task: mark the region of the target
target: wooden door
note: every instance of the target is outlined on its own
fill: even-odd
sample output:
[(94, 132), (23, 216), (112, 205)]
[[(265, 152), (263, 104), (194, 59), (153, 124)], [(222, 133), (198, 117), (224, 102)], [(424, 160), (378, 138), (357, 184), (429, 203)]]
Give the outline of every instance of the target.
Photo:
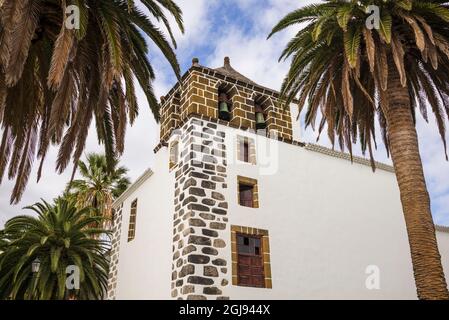
[(259, 236), (237, 235), (238, 261), (238, 284), (242, 286), (259, 287), (265, 287), (265, 283), (262, 250), (261, 246), (262, 242)]

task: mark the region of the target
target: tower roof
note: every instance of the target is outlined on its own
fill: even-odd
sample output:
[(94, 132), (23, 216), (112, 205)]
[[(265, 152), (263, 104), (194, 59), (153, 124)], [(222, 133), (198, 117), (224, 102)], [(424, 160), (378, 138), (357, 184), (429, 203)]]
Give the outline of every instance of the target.
[(231, 66), (230, 60), (229, 56), (224, 58), (224, 63), (223, 67), (212, 69), (226, 76), (228, 76), (237, 80), (238, 80), (258, 86), (258, 84), (243, 75), (237, 71)]

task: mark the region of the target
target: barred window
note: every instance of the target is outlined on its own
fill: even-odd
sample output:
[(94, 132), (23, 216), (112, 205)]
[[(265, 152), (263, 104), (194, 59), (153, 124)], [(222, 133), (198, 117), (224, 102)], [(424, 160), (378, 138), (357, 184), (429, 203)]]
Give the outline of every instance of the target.
[(137, 199), (136, 199), (132, 202), (131, 207), (129, 224), (128, 237), (128, 242), (131, 242), (133, 239), (134, 241), (136, 230), (136, 226), (137, 206)]

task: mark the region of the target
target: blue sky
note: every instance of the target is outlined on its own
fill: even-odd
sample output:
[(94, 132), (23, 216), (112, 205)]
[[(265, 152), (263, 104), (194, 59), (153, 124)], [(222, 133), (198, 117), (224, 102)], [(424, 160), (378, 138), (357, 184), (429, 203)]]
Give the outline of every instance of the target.
[[(192, 57), (198, 57), (202, 65), (213, 67), (222, 66), (224, 56), (230, 56), (233, 67), (259, 84), (272, 88), (278, 89), (288, 68), (288, 63), (278, 63), (278, 58), (284, 46), (297, 29), (294, 27), (268, 41), (266, 37), (275, 23), (286, 14), (298, 7), (315, 1), (281, 0), (177, 0), (184, 13), (186, 32), (183, 36), (177, 32), (178, 48), (177, 53), (183, 72), (190, 68)], [(442, 145), (433, 121), (427, 124), (420, 119), (417, 125), (426, 178), (431, 196), (435, 223), (449, 226), (449, 163), (445, 161)], [(126, 149), (121, 162), (129, 168), (131, 178), (136, 179), (146, 168), (151, 167), (154, 157), (152, 150), (158, 141), (159, 135), (158, 127), (152, 118), (142, 92), (139, 91), (140, 115), (134, 126), (127, 129)], [(57, 149), (51, 149), (44, 168), (44, 177), (39, 184), (35, 184), (36, 168), (32, 173), (29, 185), (20, 204), (16, 206), (9, 206), (9, 196), (13, 186), (12, 182), (4, 182), (0, 187), (0, 227), (8, 219), (15, 215), (24, 213), (21, 208), (42, 198), (51, 199), (59, 194), (69, 179), (71, 168), (61, 175), (57, 175), (54, 171)], [(156, 71), (157, 78), (154, 85), (158, 97), (168, 92), (175, 82), (175, 78), (170, 68), (157, 49), (151, 46), (150, 58)], [(86, 148), (86, 152), (103, 150), (97, 144), (95, 133), (91, 131)], [(305, 142), (315, 142), (316, 135), (311, 129), (303, 132), (301, 140)], [(376, 160), (390, 163), (382, 147), (376, 153)], [(320, 144), (328, 145), (328, 141), (323, 136)]]

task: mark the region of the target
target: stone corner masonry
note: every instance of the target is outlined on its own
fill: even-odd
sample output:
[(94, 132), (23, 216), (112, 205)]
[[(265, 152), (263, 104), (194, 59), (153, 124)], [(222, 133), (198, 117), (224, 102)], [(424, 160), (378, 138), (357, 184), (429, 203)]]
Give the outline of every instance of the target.
[(226, 240), (229, 233), (227, 212), (228, 205), (223, 192), (227, 187), (226, 181), (227, 175), (226, 150), (224, 143), (225, 132), (219, 130), (217, 125), (192, 118), (181, 128), (180, 147), (180, 157), (176, 173), (173, 227), (173, 253), (171, 293), (172, 297), (178, 299), (196, 300), (215, 299), (230, 299), (226, 294), (226, 288), (229, 283), (228, 262), (225, 258)]

